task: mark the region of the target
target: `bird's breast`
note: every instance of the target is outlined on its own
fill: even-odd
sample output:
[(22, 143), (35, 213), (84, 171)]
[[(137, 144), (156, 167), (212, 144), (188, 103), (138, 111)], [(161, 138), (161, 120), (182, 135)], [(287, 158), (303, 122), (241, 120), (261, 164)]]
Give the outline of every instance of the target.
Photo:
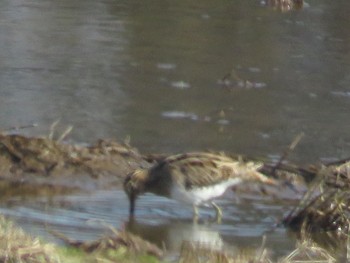
[(198, 205), (221, 196), (223, 195), (228, 188), (242, 182), (241, 178), (233, 178), (211, 185), (203, 186), (199, 187), (193, 186), (189, 189), (186, 189), (183, 185), (175, 184), (172, 186), (170, 197), (173, 199), (193, 205)]

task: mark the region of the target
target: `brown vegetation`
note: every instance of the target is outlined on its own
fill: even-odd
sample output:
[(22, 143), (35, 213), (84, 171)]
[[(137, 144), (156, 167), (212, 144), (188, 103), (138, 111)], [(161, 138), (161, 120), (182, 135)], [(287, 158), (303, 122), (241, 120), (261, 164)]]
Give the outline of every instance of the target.
[[(135, 149), (126, 144), (102, 140), (91, 146), (73, 145), (66, 144), (46, 138), (29, 138), (19, 135), (8, 135), (0, 134), (0, 186), (3, 198), (17, 191), (24, 193), (26, 189), (32, 194), (40, 193), (45, 189), (49, 192), (60, 189), (83, 189), (87, 187), (102, 188), (114, 187), (120, 185), (123, 178), (131, 171), (140, 167), (148, 167), (151, 163), (161, 160), (166, 155), (155, 155), (143, 156)], [(309, 189), (300, 203), (287, 214), (282, 221), (283, 225), (296, 232), (302, 240), (313, 240), (324, 246), (325, 244), (316, 239), (319, 233), (326, 233), (328, 242), (327, 246), (340, 247), (347, 243), (350, 220), (350, 159), (343, 160), (323, 165), (314, 165), (304, 168), (284, 163), (282, 157), (279, 163), (273, 164), (266, 163), (260, 171), (284, 182), (293, 189), (298, 190), (298, 184), (306, 185)], [(27, 236), (11, 224), (0, 218), (1, 231), (0, 256), (0, 262), (57, 262), (53, 254), (54, 246), (43, 244), (38, 240)], [(113, 235), (89, 242), (81, 242), (68, 239), (58, 233), (54, 233), (69, 245), (87, 253), (97, 253), (108, 250), (117, 250), (124, 247), (131, 251), (148, 254), (158, 257), (162, 257), (163, 251), (151, 244), (127, 232), (112, 231)], [(203, 262), (196, 259), (204, 259), (219, 262), (270, 262), (266, 254), (259, 254), (253, 253), (243, 259), (242, 255), (230, 255), (207, 248), (199, 247), (195, 244), (185, 244), (181, 251), (181, 262)], [(333, 258), (322, 249), (310, 241), (307, 246), (303, 243), (291, 254), (280, 262), (294, 262), (301, 258), (305, 258), (306, 262), (315, 254), (319, 260), (326, 262), (334, 262)], [(295, 146), (293, 142), (289, 148), (290, 152)], [(21, 244), (15, 242), (15, 240), (22, 240)], [(282, 156), (287, 157), (288, 151)], [(325, 242), (325, 237), (320, 239)]]
[(160, 258), (163, 256), (163, 251), (155, 245), (135, 235), (125, 231), (119, 231), (111, 227), (111, 234), (94, 241), (79, 241), (70, 239), (66, 237), (62, 234), (54, 231), (50, 231), (50, 233), (64, 241), (68, 245), (80, 249), (88, 253), (99, 252), (104, 252), (108, 250), (117, 250), (122, 247), (126, 247), (130, 252), (141, 254), (148, 254)]
[[(28, 187), (33, 186), (30, 190), (35, 191), (36, 186), (47, 187), (51, 189), (66, 188), (105, 187), (111, 185), (120, 184), (122, 178), (128, 173), (141, 165), (147, 165), (147, 163), (137, 151), (126, 144), (122, 144), (112, 141), (99, 140), (95, 145), (89, 146), (71, 145), (57, 142), (48, 138), (30, 138), (19, 135), (8, 135), (0, 134), (0, 180), (5, 184), (3, 188), (24, 186)], [(80, 183), (84, 180), (84, 184)]]

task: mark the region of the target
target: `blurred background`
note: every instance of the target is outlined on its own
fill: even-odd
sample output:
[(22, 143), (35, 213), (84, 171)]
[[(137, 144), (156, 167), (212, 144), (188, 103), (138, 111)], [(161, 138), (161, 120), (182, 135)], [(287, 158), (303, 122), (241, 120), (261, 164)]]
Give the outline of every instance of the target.
[(331, 1), (323, 0), (308, 0), (302, 9), (283, 13), (259, 0), (208, 1), (164, 0), (139, 1), (135, 0), (63, 0), (57, 1), (3, 0), (0, 5), (0, 126), (2, 130), (21, 125), (38, 124), (36, 128), (24, 129), (18, 133), (32, 136), (47, 135), (51, 124), (59, 119), (58, 133), (71, 124), (74, 128), (68, 140), (78, 143), (91, 143), (100, 138), (123, 140), (129, 136), (132, 144), (143, 152), (172, 153), (195, 150), (221, 150), (259, 157), (276, 158), (301, 131), (306, 135), (289, 158), (301, 164), (350, 157), (350, 124), (349, 120), (350, 98), (350, 2), (346, 0)]

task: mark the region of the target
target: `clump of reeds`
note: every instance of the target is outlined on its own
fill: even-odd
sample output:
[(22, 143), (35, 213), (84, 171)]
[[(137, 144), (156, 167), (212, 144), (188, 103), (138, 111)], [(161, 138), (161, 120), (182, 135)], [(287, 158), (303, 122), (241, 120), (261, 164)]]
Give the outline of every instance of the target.
[(318, 231), (336, 231), (344, 233), (348, 232), (350, 221), (350, 162), (341, 162), (343, 163), (329, 165), (320, 170), (318, 174), (318, 181), (313, 184), (298, 205), (283, 219), (282, 223), (288, 227), (299, 232), (304, 231), (310, 233)]
[(336, 259), (325, 249), (318, 245), (310, 239), (305, 239), (297, 243), (296, 249), (289, 254), (277, 260), (272, 260), (264, 244), (263, 243), (260, 249), (237, 249), (234, 253), (230, 253), (220, 250), (216, 250), (205, 245), (195, 242), (183, 242), (180, 252), (180, 256), (179, 263), (205, 263), (209, 262), (220, 263), (270, 263), (274, 262), (283, 263), (312, 263), (316, 262), (323, 263), (329, 263), (336, 262)]
[(310, 195), (307, 199), (303, 201), (283, 219), (283, 224), (292, 229), (300, 231), (303, 230), (308, 232), (325, 231), (347, 231), (350, 221), (350, 191), (348, 190), (343, 191), (336, 189), (327, 189), (315, 196)]
[(299, 10), (303, 8), (304, 1), (302, 0), (264, 0), (266, 1), (262, 1), (262, 3), (273, 8), (274, 10), (278, 10), (284, 12), (290, 11), (293, 10)]
[(45, 262), (49, 263), (54, 262), (60, 262), (60, 260), (57, 256), (55, 245), (42, 242), (37, 238), (34, 238), (23, 232), (23, 230), (15, 226), (10, 222), (4, 219), (4, 217), (0, 216), (0, 262), (34, 262), (32, 263), (41, 262)]
[(312, 263), (316, 262), (323, 263), (327, 263), (336, 262), (335, 258), (331, 256), (329, 252), (323, 248), (322, 248), (313, 242), (309, 239), (306, 239), (297, 244), (297, 248), (293, 251), (287, 256), (278, 261), (280, 263)]
[(241, 249), (236, 251), (236, 253), (229, 253), (226, 251), (218, 250), (207, 245), (196, 242), (183, 241), (180, 251), (179, 263), (200, 263), (204, 262), (227, 263), (254, 263), (273, 262), (269, 259), (267, 250), (263, 245), (259, 250), (251, 249)]

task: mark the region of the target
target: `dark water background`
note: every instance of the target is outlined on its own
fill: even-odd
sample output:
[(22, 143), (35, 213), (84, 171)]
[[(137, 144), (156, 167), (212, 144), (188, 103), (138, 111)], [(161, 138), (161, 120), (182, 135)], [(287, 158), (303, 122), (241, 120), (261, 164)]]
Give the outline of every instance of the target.
[[(80, 143), (89, 143), (101, 138), (123, 139), (130, 136), (132, 145), (144, 152), (178, 152), (211, 149), (271, 158), (278, 156), (298, 133), (304, 132), (305, 136), (289, 159), (301, 164), (350, 157), (350, 124), (349, 120), (350, 98), (350, 1), (308, 0), (302, 10), (282, 13), (266, 7), (258, 0), (238, 1), (171, 1), (163, 0), (141, 1), (120, 1), (64, 0), (60, 1), (4, 0), (0, 4), (0, 128), (5, 129), (10, 127), (37, 123), (39, 127), (21, 130), (21, 135), (47, 135), (51, 124), (59, 119), (58, 134), (71, 124), (74, 128), (68, 140)], [(171, 244), (171, 226), (177, 224), (177, 229), (208, 234), (225, 241), (230, 246), (242, 244), (260, 244), (262, 235), (281, 214), (286, 205), (252, 196), (232, 206), (230, 198), (222, 200), (227, 220), (221, 225), (202, 225), (197, 228), (190, 222), (190, 209), (176, 214), (182, 208), (178, 204), (147, 195), (140, 212), (142, 220), (132, 227), (146, 237), (153, 224), (164, 232), (149, 238), (155, 242)], [(16, 218), (27, 230), (45, 235), (43, 224), (58, 228), (61, 232), (90, 239), (103, 231), (100, 225), (82, 227), (82, 222), (95, 217), (118, 227), (126, 225), (127, 201), (121, 191), (109, 191), (53, 198), (39, 197), (22, 199), (14, 197), (2, 205), (2, 212)], [(293, 241), (283, 229), (270, 235), (271, 244), (281, 244), (280, 253), (293, 247)], [(157, 210), (157, 205), (168, 207), (170, 211)], [(230, 72), (230, 78), (223, 79)]]
[[(153, 1), (149, 2), (131, 1), (11, 1), (0, 3), (0, 126), (4, 128), (38, 122), (39, 128), (20, 131), (32, 135), (47, 134), (50, 125), (59, 118), (62, 127), (73, 125), (74, 129), (70, 139), (79, 142), (93, 142), (99, 138), (113, 138), (121, 140), (130, 135), (132, 145), (148, 152), (179, 152), (206, 148), (263, 156), (278, 154), (300, 132), (305, 132), (306, 136), (292, 157), (299, 162), (317, 161), (321, 158), (341, 158), (350, 156), (349, 114), (350, 98), (350, 58), (349, 1), (308, 1), (305, 8), (300, 11), (281, 13), (262, 6), (259, 1), (203, 1), (196, 3), (185, 1)], [(256, 85), (252, 89), (240, 88), (233, 82), (227, 90), (219, 81), (232, 70), (241, 78)], [(224, 118), (219, 114), (222, 109), (225, 113)]]

